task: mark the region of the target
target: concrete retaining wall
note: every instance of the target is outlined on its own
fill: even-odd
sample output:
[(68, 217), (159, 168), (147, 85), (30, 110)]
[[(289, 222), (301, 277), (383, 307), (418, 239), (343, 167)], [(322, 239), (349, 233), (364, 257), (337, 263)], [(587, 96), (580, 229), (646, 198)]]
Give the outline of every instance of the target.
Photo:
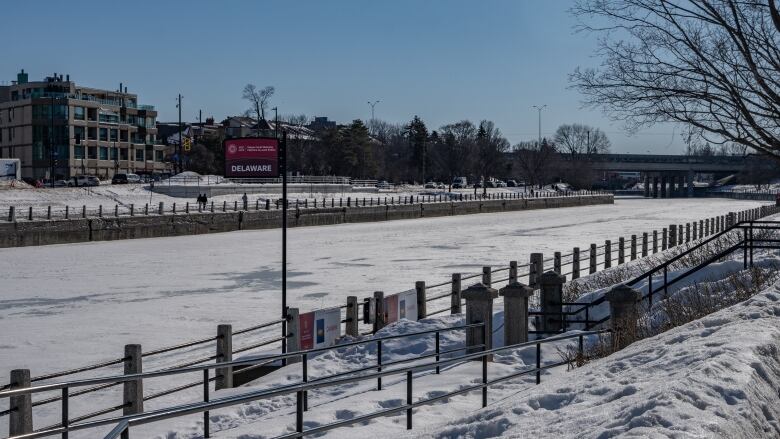
[[(0, 247), (14, 247), (125, 239), (146, 238), (188, 235), (259, 229), (280, 228), (282, 221), (282, 212), (278, 210), (209, 212), (168, 215), (128, 216), (61, 220), (38, 220), (0, 223)], [(309, 209), (289, 209), (288, 214), (288, 227), (298, 227), (395, 220), (551, 208), (570, 207), (601, 204), (613, 204), (613, 195), (600, 195), (529, 199), (485, 200), (360, 207), (344, 207)]]

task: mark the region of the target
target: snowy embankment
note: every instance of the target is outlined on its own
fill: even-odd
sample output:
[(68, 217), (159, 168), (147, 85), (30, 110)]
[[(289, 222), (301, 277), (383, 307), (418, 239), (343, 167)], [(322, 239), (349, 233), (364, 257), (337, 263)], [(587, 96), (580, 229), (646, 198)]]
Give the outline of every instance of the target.
[(780, 286), (774, 285), (751, 299), (652, 338), (639, 341), (619, 352), (568, 373), (557, 375), (539, 385), (462, 419), (450, 418), (447, 422), (425, 427), (409, 436), (436, 438), (486, 438), (495, 436), (604, 438), (617, 436), (646, 437), (708, 437), (741, 438), (776, 437), (780, 434), (780, 406), (777, 402), (780, 380)]

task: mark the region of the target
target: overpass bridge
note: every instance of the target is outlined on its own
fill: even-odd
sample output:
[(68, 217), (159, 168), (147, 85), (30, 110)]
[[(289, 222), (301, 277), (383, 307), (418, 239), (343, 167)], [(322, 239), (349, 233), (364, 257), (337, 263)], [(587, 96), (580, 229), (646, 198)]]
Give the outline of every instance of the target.
[(741, 156), (699, 156), (677, 155), (623, 154), (596, 154), (588, 158), (591, 168), (598, 171), (617, 172), (640, 172), (644, 181), (644, 197), (659, 198), (693, 196), (693, 181), (695, 173), (709, 173), (726, 175), (738, 173), (745, 169), (749, 157)]

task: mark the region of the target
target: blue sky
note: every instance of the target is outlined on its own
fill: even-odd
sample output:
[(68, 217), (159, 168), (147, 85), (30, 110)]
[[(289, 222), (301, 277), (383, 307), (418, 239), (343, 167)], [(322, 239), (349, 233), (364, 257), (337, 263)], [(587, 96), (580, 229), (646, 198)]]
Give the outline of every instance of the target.
[(542, 116), (542, 134), (549, 137), (559, 124), (580, 122), (606, 130), (616, 152), (680, 153), (685, 146), (674, 126), (659, 126), (628, 137), (619, 123), (611, 123), (597, 110), (582, 109), (580, 93), (569, 88), (568, 75), (578, 66), (595, 66), (599, 61), (592, 57), (596, 37), (573, 32), (574, 19), (567, 14), (571, 2), (564, 0), (390, 0), (188, 1), (51, 1), (43, 2), (7, 2), (3, 6), (0, 40), (16, 42), (5, 46), (0, 67), (0, 81), (11, 81), (22, 67), (36, 80), (54, 72), (69, 73), (78, 84), (115, 89), (121, 81), (138, 95), (141, 102), (157, 106), (162, 121), (176, 119), (176, 94), (183, 94), (183, 119), (194, 120), (199, 110), (218, 119), (243, 112), (248, 104), (240, 98), (245, 83), (276, 86), (273, 102), (282, 112), (327, 117), (342, 122), (371, 117), (367, 100), (382, 100), (376, 107), (376, 117), (395, 122), (406, 122), (417, 113), (432, 128), (463, 119), (492, 119), (512, 143), (537, 137), (537, 112), (531, 106), (547, 104)]

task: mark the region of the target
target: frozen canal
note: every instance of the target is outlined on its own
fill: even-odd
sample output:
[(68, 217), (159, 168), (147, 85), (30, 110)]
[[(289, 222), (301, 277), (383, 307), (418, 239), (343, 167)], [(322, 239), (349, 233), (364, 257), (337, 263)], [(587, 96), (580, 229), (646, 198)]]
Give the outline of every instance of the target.
[[(22, 248), (0, 249), (0, 371), (6, 373), (10, 368), (29, 367), (34, 375), (119, 356), (125, 343), (141, 342), (146, 349), (206, 336), (213, 336), (217, 323), (233, 323), (236, 328), (278, 318), (280, 306), (280, 230), (265, 230), (205, 235)], [(425, 280), (430, 284), (447, 280), (452, 272), (478, 272), (483, 265), (504, 266), (512, 259), (525, 263), (532, 252), (566, 251), (622, 236), (756, 206), (758, 202), (713, 199), (679, 200), (620, 199), (611, 205), (291, 229), (289, 233), (289, 304), (304, 310), (344, 303), (347, 295), (366, 297), (378, 289), (390, 293), (413, 288), (415, 280)]]

